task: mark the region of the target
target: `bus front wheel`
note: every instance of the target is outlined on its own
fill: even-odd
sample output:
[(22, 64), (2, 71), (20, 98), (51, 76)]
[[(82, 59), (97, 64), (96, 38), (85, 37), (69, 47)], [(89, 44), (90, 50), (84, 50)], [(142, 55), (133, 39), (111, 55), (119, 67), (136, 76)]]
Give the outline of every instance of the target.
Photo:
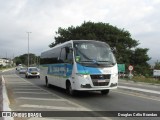
[(66, 86), (67, 93), (72, 96), (76, 95), (75, 94), (75, 92), (72, 88), (71, 83), (67, 81)]

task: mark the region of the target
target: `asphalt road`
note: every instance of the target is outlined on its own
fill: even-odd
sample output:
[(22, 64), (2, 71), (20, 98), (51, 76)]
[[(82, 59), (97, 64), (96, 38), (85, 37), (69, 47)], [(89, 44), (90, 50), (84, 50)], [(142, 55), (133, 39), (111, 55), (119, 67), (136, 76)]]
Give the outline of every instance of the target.
[[(122, 89), (119, 88), (115, 90), (111, 90), (109, 94), (110, 95), (105, 96), (100, 94), (100, 92), (80, 92), (74, 97), (72, 97), (66, 94), (65, 91), (65, 90), (53, 86), (50, 88), (46, 88), (45, 85), (45, 81), (42, 79), (32, 78), (27, 80), (23, 74), (19, 74), (13, 70), (12, 71), (4, 72), (3, 74), (7, 85), (7, 81), (10, 76), (10, 80), (13, 77), (13, 79), (16, 74), (16, 76), (20, 76), (15, 79), (20, 79), (26, 81), (28, 82), (26, 83), (32, 83), (32, 85), (36, 86), (43, 89), (44, 90), (48, 91), (48, 92), (65, 99), (66, 100), (71, 101), (71, 103), (75, 103), (79, 105), (79, 106), (83, 106), (88, 109), (90, 110), (97, 111), (143, 111), (160, 111), (160, 96), (158, 96), (150, 94), (146, 94), (139, 92), (129, 91)], [(159, 120), (160, 118), (142, 117), (141, 118), (137, 117), (132, 117), (128, 118), (124, 117), (113, 117), (110, 119), (117, 120), (122, 120), (126, 119), (136, 120), (142, 119), (140, 120)], [(120, 83), (120, 85), (126, 86), (139, 87), (147, 89), (159, 90), (159, 87), (155, 86), (152, 87), (147, 85), (141, 85)], [(47, 95), (43, 94), (45, 98), (50, 97)], [(48, 101), (48, 106), (53, 103), (49, 103)], [(32, 101), (27, 101), (30, 102)]]

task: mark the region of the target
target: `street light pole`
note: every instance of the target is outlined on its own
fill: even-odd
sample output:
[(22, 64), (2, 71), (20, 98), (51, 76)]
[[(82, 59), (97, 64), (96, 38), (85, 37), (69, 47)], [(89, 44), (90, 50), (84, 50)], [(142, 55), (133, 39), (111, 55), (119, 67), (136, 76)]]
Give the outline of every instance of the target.
[(29, 66), (29, 34), (32, 32), (27, 32), (28, 36), (28, 68)]

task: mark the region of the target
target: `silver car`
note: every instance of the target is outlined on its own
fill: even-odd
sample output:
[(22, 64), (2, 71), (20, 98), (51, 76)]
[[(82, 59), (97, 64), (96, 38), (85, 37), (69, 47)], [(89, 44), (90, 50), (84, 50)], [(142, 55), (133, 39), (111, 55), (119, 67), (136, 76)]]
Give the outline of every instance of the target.
[(36, 77), (40, 78), (40, 73), (38, 68), (36, 67), (28, 67), (25, 75), (26, 78), (35, 77)]
[(27, 69), (28, 68), (22, 67), (19, 69), (19, 74), (25, 74)]

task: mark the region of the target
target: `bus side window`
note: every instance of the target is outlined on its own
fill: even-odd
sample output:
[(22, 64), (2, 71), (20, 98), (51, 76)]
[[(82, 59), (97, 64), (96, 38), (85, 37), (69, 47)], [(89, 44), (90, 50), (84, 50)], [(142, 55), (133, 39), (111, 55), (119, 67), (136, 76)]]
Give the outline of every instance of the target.
[(60, 60), (59, 58), (60, 62), (64, 63), (66, 59), (66, 52), (65, 48), (62, 48), (61, 51), (60, 56)]
[(68, 63), (72, 63), (73, 61), (73, 51), (71, 50), (70, 49), (68, 54), (67, 52), (67, 61)]

